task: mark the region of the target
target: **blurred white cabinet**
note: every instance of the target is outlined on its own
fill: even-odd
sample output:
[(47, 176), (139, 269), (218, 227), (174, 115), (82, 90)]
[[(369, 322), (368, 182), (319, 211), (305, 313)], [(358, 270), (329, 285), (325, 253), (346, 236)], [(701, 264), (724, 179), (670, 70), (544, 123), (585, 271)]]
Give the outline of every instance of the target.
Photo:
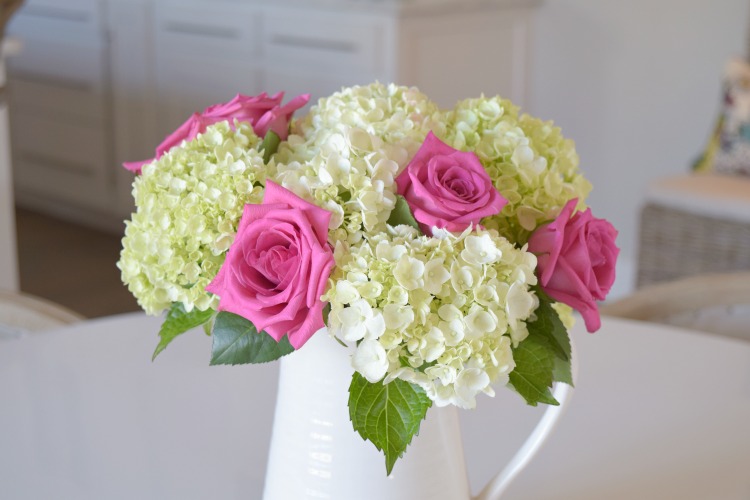
[(169, 134), (189, 116), (209, 105), (227, 101), (239, 92), (251, 95), (260, 93), (261, 75), (261, 50), (257, 34), (261, 28), (262, 12), (250, 2), (208, 2), (176, 0), (158, 2), (155, 6), (155, 76), (161, 111), (157, 118), (161, 137)]
[(53, 201), (68, 202), (85, 210), (100, 210), (111, 199), (110, 166), (112, 162), (109, 110), (109, 80), (106, 33), (101, 21), (102, 5), (94, 0), (31, 0), (17, 15), (7, 30), (22, 39), (24, 48), (20, 56), (9, 61), (9, 76), (12, 142), (14, 177), (18, 198), (21, 202), (26, 197), (42, 202)]
[(131, 208), (130, 191), (132, 175), (118, 168), (120, 162), (150, 157), (156, 144), (194, 112), (212, 104), (229, 100), (237, 91), (248, 95), (285, 90), (289, 97), (310, 92), (314, 100), (349, 85), (382, 81), (417, 86), (443, 106), (452, 106), (458, 98), (498, 93), (523, 106), (527, 100), (530, 32), (533, 10), (541, 0), (393, 0), (382, 2), (358, 0), (283, 0), (29, 0), (10, 27), (10, 32), (23, 39), (27, 50), (11, 67), (13, 139), (17, 196), (22, 204), (119, 231)]

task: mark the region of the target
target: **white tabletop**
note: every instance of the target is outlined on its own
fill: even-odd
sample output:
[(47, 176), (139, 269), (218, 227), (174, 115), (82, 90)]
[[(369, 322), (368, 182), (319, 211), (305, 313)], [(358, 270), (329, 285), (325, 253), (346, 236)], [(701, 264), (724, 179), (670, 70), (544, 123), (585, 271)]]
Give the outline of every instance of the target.
[[(4, 499), (257, 499), (261, 495), (276, 386), (277, 364), (235, 367), (208, 367), (210, 339), (198, 330), (182, 335), (153, 364), (150, 359), (161, 319), (131, 314), (86, 322), (57, 331), (30, 335), (18, 340), (0, 340), (0, 496)], [(750, 499), (750, 343), (674, 329), (606, 318), (602, 330), (593, 336), (575, 329), (581, 374), (572, 406), (543, 450), (511, 487), (507, 499)], [(541, 408), (529, 408), (512, 392), (499, 389), (496, 399), (480, 398), (478, 411), (463, 413), (464, 442), (472, 482), (478, 489), (512, 452), (541, 413)]]

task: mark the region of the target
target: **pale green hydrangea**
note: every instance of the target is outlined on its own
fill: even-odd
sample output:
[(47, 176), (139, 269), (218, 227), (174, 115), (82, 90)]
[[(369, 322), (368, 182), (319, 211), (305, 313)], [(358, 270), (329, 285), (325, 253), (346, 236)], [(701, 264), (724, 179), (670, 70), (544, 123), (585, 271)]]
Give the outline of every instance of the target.
[(574, 327), (575, 323), (575, 317), (573, 312), (573, 308), (563, 303), (559, 302), (552, 302), (552, 308), (554, 309), (566, 330), (570, 330)]
[(249, 123), (235, 122), (236, 130), (232, 130), (227, 121), (210, 126), (193, 140), (172, 149), (157, 160), (143, 167), (142, 174), (135, 179), (133, 190), (137, 210), (127, 222), (119, 266), (123, 280), (146, 312), (156, 314), (177, 302), (182, 302), (188, 311), (195, 307), (202, 310), (217, 306), (215, 298), (204, 289), (216, 275), (235, 236), (236, 228), (246, 203), (262, 202), (265, 168), (262, 156), (257, 150), (260, 142)]
[(385, 225), (395, 204), (395, 178), (417, 151), (430, 130), (441, 127), (438, 121), (440, 113), (436, 105), (423, 94), (413, 88), (375, 83), (367, 86), (347, 88), (319, 101), (310, 114), (295, 125), (295, 132), (280, 148), (274, 158), (275, 178), (285, 188), (331, 212), (331, 241), (359, 242), (364, 235), (385, 231)]
[(351, 360), (354, 368), (371, 382), (401, 379), (420, 385), (438, 406), (452, 404), (465, 408), (474, 408), (476, 395), (480, 393), (494, 394), (491, 383), (507, 383), (509, 374), (515, 366), (511, 348), (528, 335), (525, 321), (538, 306), (538, 299), (529, 288), (537, 282), (534, 272), (537, 257), (518, 248), (492, 230), (467, 230), (458, 236), (437, 229), (435, 237), (419, 236), (416, 230), (406, 226), (389, 227), (389, 233), (370, 234), (358, 245), (349, 247), (339, 241), (335, 250), (336, 266), (323, 300), (330, 300), (329, 328), (331, 333), (348, 342), (359, 342)]
[(524, 244), (533, 230), (542, 224), (555, 218), (566, 202), (573, 198), (579, 198), (579, 210), (585, 207), (584, 201), (591, 189), (591, 185), (578, 170), (579, 160), (573, 141), (563, 137), (559, 128), (548, 122), (543, 121), (525, 114), (520, 116), (518, 108), (509, 101), (499, 97), (483, 98), (461, 100), (455, 108), (444, 114), (445, 129), (440, 137), (450, 145), (461, 150), (475, 152), (487, 170), (495, 185), (508, 202), (500, 214), (486, 218), (482, 222), (486, 227), (498, 230), (500, 234), (519, 244)]

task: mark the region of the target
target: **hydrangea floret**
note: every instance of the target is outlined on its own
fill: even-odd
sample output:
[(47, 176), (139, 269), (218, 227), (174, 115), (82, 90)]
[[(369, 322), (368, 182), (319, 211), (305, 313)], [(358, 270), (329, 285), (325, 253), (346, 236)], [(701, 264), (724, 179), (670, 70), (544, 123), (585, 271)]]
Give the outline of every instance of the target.
[(376, 83), (368, 86), (347, 88), (329, 97), (321, 99), (308, 116), (297, 124), (295, 132), (279, 149), (275, 157), (276, 179), (283, 187), (331, 212), (331, 241), (359, 242), (364, 235), (386, 231), (385, 225), (395, 204), (395, 178), (417, 151), (430, 130), (439, 127), (439, 108), (423, 94), (414, 88)]
[(235, 130), (225, 121), (210, 126), (193, 140), (175, 147), (155, 161), (142, 167), (142, 173), (134, 180), (133, 193), (137, 210), (126, 224), (123, 247), (118, 265), (124, 282), (146, 312), (156, 314), (176, 303), (182, 303), (186, 310), (216, 308), (217, 298), (205, 291), (205, 287), (212, 281), (219, 269), (232, 242), (245, 204), (262, 202), (266, 171), (262, 155), (258, 150), (260, 140), (247, 122), (237, 122)]
[(515, 367), (511, 349), (528, 336), (525, 321), (538, 305), (537, 299), (530, 287), (536, 284), (534, 255), (517, 248), (493, 231), (469, 228), (459, 235), (436, 229), (436, 237), (420, 236), (417, 230), (407, 226), (400, 226), (368, 238), (360, 245), (349, 250), (340, 244), (335, 251), (336, 267), (324, 299), (330, 301), (329, 327), (331, 332), (346, 341), (359, 343), (352, 359), (354, 368), (371, 382), (389, 382), (397, 378), (420, 385), (438, 406), (452, 404), (464, 408), (474, 408), (476, 395), (480, 393), (494, 394), (491, 383), (507, 384), (509, 372)]
[(549, 122), (524, 114), (519, 114), (519, 108), (501, 97), (481, 97), (461, 101), (444, 115), (445, 131), (441, 138), (453, 147), (462, 150), (475, 152), (494, 182), (495, 186), (508, 202), (500, 214), (484, 219), (483, 223), (486, 227), (494, 229), (514, 242), (523, 244), (538, 226), (555, 218), (569, 200), (579, 198), (579, 209), (586, 208), (583, 202), (592, 187), (579, 170), (579, 160), (573, 141), (562, 136), (560, 128)]

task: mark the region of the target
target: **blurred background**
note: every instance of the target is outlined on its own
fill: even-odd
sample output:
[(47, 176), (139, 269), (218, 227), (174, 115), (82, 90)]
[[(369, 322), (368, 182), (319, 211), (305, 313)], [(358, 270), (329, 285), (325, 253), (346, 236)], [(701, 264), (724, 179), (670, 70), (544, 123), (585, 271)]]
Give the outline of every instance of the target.
[(651, 184), (662, 177), (687, 175), (708, 144), (722, 105), (724, 68), (731, 56), (746, 57), (750, 4), (744, 0), (633, 0), (626, 2), (591, 0), (318, 0), (314, 1), (214, 0), (28, 0), (11, 16), (21, 1), (1, 0), (7, 23), (5, 51), (8, 78), (1, 97), (9, 110), (9, 141), (0, 137), (0, 161), (13, 166), (0, 179), (4, 217), (13, 220), (0, 223), (6, 254), (17, 252), (19, 267), (2, 269), (4, 285), (52, 300), (90, 318), (138, 308), (120, 281), (116, 264), (124, 223), (132, 208), (130, 189), (133, 175), (120, 167), (121, 162), (152, 158), (154, 147), (193, 112), (229, 99), (237, 92), (248, 94), (286, 90), (288, 97), (309, 91), (315, 100), (346, 85), (383, 81), (417, 86), (444, 107), (479, 93), (504, 95), (533, 115), (554, 121), (577, 145), (582, 170), (595, 187), (589, 201), (596, 216), (610, 219), (620, 231), (621, 255), (614, 298), (625, 295), (635, 289), (639, 255), (640, 214)]

